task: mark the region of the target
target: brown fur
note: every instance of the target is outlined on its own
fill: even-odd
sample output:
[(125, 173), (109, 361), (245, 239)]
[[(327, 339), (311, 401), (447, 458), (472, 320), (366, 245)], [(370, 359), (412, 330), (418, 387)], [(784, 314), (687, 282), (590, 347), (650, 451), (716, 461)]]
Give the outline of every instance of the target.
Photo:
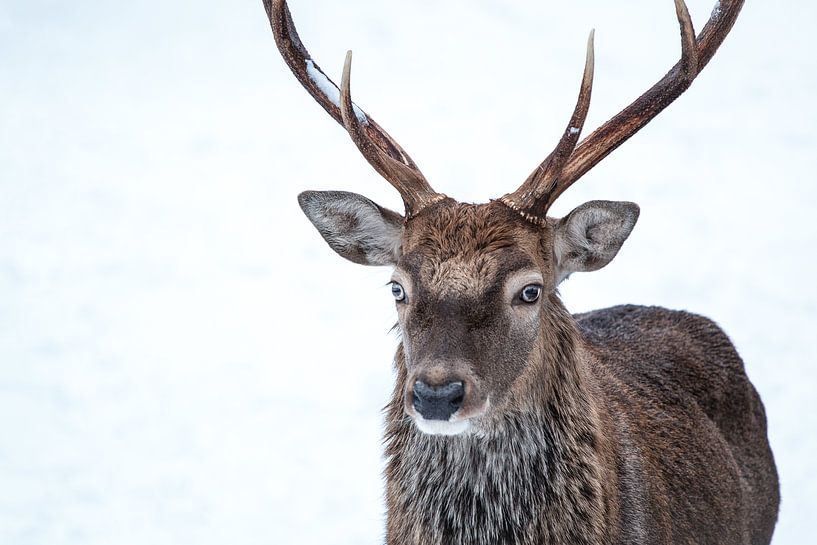
[[(769, 544), (779, 505), (777, 475), (766, 437), (765, 417), (761, 401), (746, 376), (742, 362), (724, 333), (711, 321), (691, 314), (652, 307), (624, 306), (571, 317), (559, 300), (554, 281), (553, 221), (545, 229), (530, 225), (501, 204), (465, 205), (448, 200), (430, 208), (406, 224), (398, 268), (409, 272), (415, 285), (411, 310), (401, 310), (402, 344), (396, 358), (397, 384), (387, 410), (387, 542), (391, 545), (471, 544)], [(451, 437), (426, 435), (418, 431), (405, 409), (413, 377), (429, 365), (439, 368), (456, 357), (469, 363), (475, 391), (491, 392), (491, 409), (477, 418), (471, 433)], [(541, 272), (547, 290), (533, 341), (526, 345), (496, 309), (496, 289), (509, 269), (526, 263)], [(405, 342), (412, 345), (407, 359)]]
[(394, 290), (402, 341), (396, 357), (397, 384), (387, 410), (387, 541), (390, 545), (769, 544), (779, 502), (777, 474), (767, 439), (763, 407), (729, 339), (711, 322), (699, 316), (657, 308), (623, 306), (571, 317), (558, 298), (557, 285), (574, 272), (597, 270), (612, 260), (638, 220), (636, 204), (591, 200), (558, 221), (545, 215), (560, 194), (684, 92), (713, 55), (730, 30), (744, 2), (724, 0), (697, 38), (684, 0), (674, 0), (682, 37), (682, 58), (661, 80), (608, 122), (579, 142), (591, 95), (594, 59), (591, 33), (581, 91), (569, 125), (556, 148), (518, 190), (486, 205), (460, 204), (434, 191), (406, 152), (366, 114), (354, 110), (350, 92), (351, 53), (347, 54), (338, 102), (324, 92), (319, 71), (300, 40), (284, 0), (264, 0), (278, 49), (299, 81), (336, 121), (345, 127), (365, 159), (401, 193), (406, 209), (406, 220), (359, 195), (342, 192), (304, 192), (298, 198), (303, 209), (332, 249), (353, 262), (370, 265), (396, 265)]

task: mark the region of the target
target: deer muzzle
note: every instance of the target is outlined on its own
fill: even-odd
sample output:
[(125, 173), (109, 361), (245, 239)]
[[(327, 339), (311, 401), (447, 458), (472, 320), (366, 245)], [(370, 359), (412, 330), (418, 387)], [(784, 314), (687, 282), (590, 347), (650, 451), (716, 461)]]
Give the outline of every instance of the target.
[(447, 421), (463, 406), (465, 394), (465, 389), (462, 381), (453, 381), (437, 387), (427, 384), (420, 379), (414, 383), (412, 402), (415, 410), (426, 420), (442, 420)]

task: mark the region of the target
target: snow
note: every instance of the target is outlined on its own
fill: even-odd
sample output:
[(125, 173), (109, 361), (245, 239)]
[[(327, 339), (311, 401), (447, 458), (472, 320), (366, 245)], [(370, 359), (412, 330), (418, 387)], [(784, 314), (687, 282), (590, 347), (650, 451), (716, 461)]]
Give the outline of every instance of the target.
[[(0, 20), (0, 428), (0, 542), (17, 545), (379, 544), (383, 534), (381, 409), (390, 393), (395, 317), (388, 270), (359, 267), (335, 256), (299, 210), (295, 196), (305, 188), (357, 191), (392, 209), (402, 208), (397, 194), (360, 156), (346, 134), (310, 99), (278, 56), (260, 1), (29, 2), (5, 3)], [(560, 216), (588, 199), (631, 200), (642, 206), (638, 225), (612, 264), (600, 272), (572, 275), (560, 291), (574, 312), (628, 302), (688, 309), (712, 317), (730, 333), (766, 406), (771, 439), (781, 475), (783, 502), (774, 545), (809, 543), (817, 502), (817, 411), (812, 410), (817, 383), (815, 359), (817, 207), (817, 60), (810, 42), (817, 4), (801, 0), (786, 10), (771, 2), (748, 3), (730, 37), (686, 94), (563, 195), (553, 211)], [(380, 70), (355, 76), (384, 127), (411, 153), (435, 188), (465, 201), (485, 201), (514, 189), (556, 144), (575, 103), (575, 75), (583, 66), (586, 28), (599, 28), (594, 93), (585, 131), (590, 132), (665, 73), (679, 56), (677, 21), (670, 0), (633, 5), (593, 0), (586, 2), (345, 2), (289, 0), (301, 36), (319, 63), (352, 46)], [(699, 26), (711, 10), (710, 0), (690, 0), (689, 7)]]
[[(311, 59), (307, 59), (306, 64), (308, 75), (326, 97), (339, 108), (341, 103), (340, 92), (338, 88), (317, 68)], [(368, 123), (366, 115), (357, 105), (353, 103), (353, 109), (359, 121), (363, 123)]]
[(716, 18), (720, 16), (721, 12), (721, 7), (720, 0), (717, 0), (712, 10), (711, 17), (712, 18)]
[(579, 128), (575, 127), (569, 127), (569, 129), (568, 130), (571, 135), (573, 135), (577, 134), (580, 130)]

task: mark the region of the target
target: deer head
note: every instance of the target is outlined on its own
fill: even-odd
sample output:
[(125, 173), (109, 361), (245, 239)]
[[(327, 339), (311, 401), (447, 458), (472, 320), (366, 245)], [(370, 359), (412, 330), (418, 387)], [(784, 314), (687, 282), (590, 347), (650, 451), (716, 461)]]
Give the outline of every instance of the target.
[(488, 422), (493, 416), (520, 402), (517, 395), (540, 367), (558, 363), (556, 338), (571, 332), (571, 319), (558, 298), (557, 285), (574, 272), (598, 270), (613, 259), (637, 222), (639, 208), (630, 202), (593, 201), (581, 205), (560, 220), (546, 216), (551, 205), (565, 190), (683, 93), (711, 58), (733, 24), (743, 1), (731, 0), (718, 7), (697, 40), (684, 0), (674, 0), (682, 38), (682, 57), (669, 73), (630, 105), (579, 143), (590, 100), (594, 74), (593, 33), (588, 40), (586, 62), (576, 107), (559, 143), (518, 189), (486, 204), (463, 204), (433, 190), (412, 159), (369, 115), (352, 103), (350, 89), (351, 51), (347, 55), (340, 89), (326, 77), (302, 45), (284, 0), (264, 0), (278, 48), (298, 80), (325, 110), (346, 129), (365, 159), (402, 194), (405, 215), (386, 209), (360, 195), (341, 191), (305, 192), (298, 197), (302, 209), (334, 251), (355, 263), (394, 267), (392, 290), (396, 303), (402, 337), (402, 355), (398, 360), (405, 410), (426, 433), (455, 434)]

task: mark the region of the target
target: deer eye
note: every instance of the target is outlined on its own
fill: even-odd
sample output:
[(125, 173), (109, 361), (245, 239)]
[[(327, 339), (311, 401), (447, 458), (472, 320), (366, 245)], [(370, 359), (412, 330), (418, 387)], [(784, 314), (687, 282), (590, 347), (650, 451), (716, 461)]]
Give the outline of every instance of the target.
[(402, 285), (397, 282), (392, 281), (391, 286), (391, 291), (394, 298), (397, 302), (401, 302), (405, 301), (406, 296), (405, 291)]
[(524, 287), (521, 292), (519, 297), (522, 302), (528, 303), (532, 303), (536, 302), (539, 298), (543, 289), (541, 285), (533, 284)]

